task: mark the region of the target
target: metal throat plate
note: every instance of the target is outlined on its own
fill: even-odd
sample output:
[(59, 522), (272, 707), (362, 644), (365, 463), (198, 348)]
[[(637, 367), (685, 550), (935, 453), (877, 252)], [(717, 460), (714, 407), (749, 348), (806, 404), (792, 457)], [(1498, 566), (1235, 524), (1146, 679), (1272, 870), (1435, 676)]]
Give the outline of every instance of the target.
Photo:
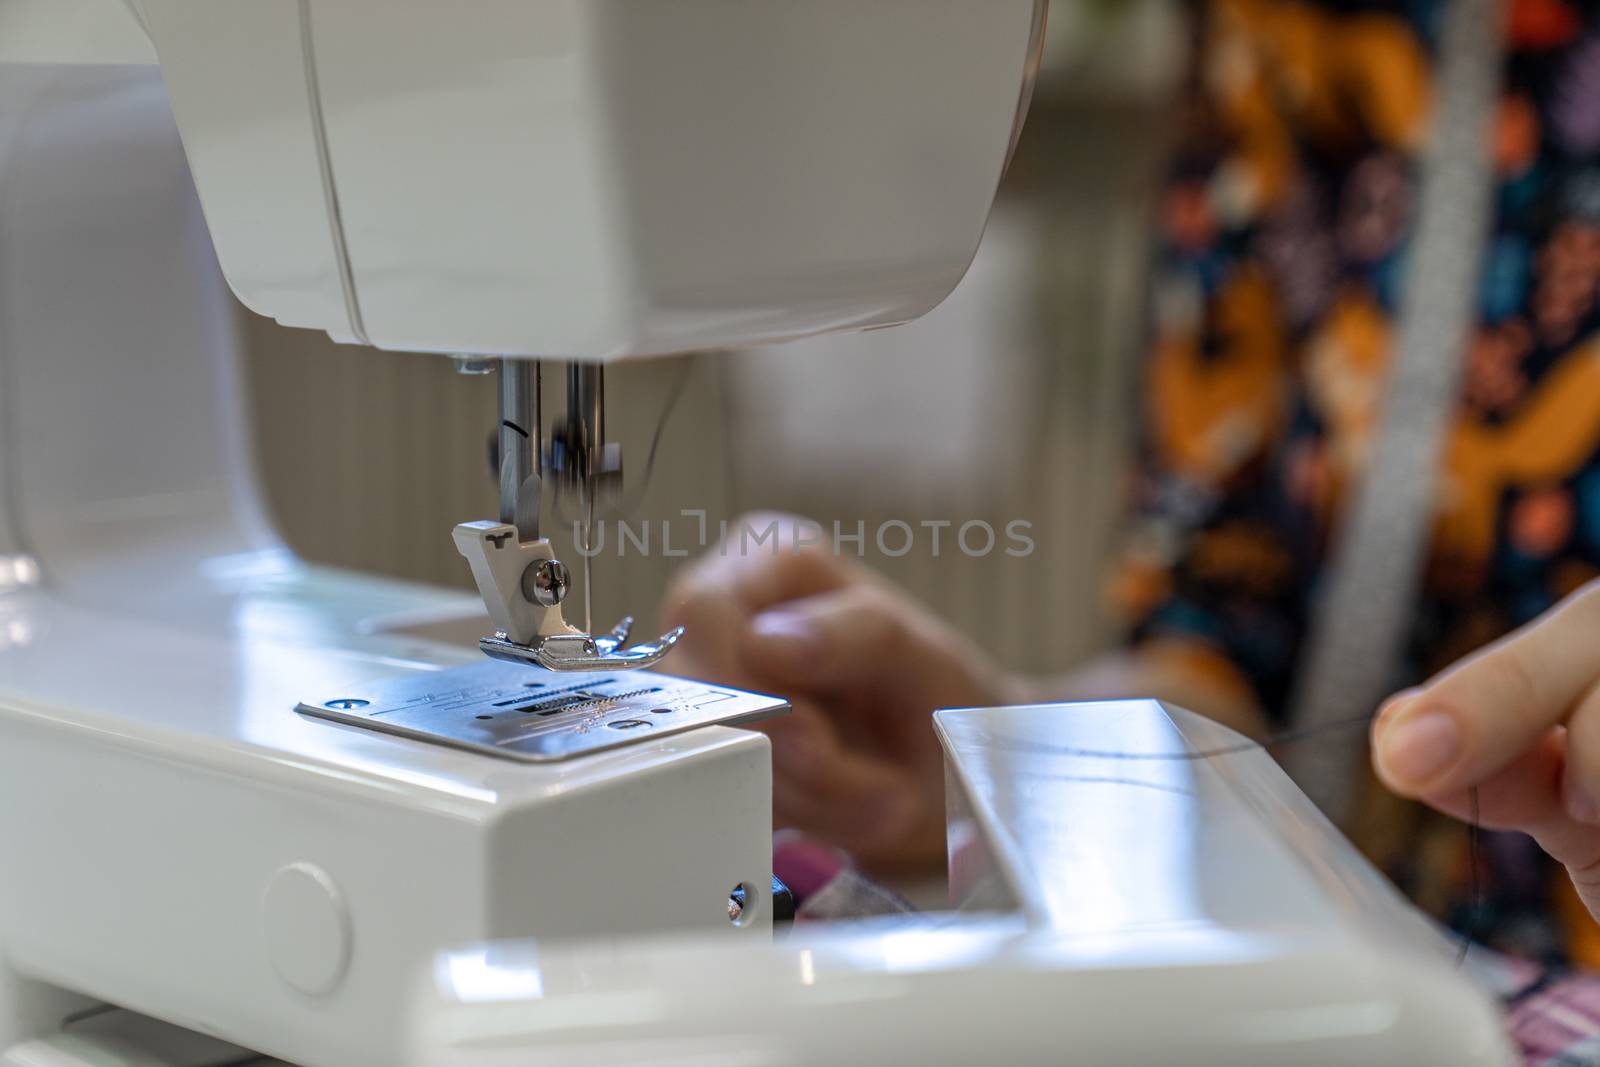
[(747, 724), (787, 713), (788, 704), (780, 699), (644, 671), (585, 673), (558, 673), (498, 662), (485, 663), (381, 681), (300, 703), (296, 709), (301, 715), (526, 762), (555, 762), (705, 726)]

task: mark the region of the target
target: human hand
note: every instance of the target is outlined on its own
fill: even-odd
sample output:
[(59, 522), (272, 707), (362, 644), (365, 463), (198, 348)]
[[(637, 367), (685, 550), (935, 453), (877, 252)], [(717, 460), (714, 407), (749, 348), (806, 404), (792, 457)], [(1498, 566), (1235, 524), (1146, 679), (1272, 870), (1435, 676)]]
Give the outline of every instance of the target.
[[(943, 757), (930, 720), (934, 709), (1020, 703), (1022, 687), (932, 613), (854, 560), (839, 557), (826, 545), (804, 545), (802, 519), (762, 513), (735, 522), (723, 543), (689, 566), (669, 590), (664, 622), (687, 630), (668, 668), (680, 674), (784, 697), (792, 703), (792, 715), (761, 725), (773, 744), (774, 821), (849, 850), (866, 869), (879, 873), (931, 868), (944, 856)], [(757, 543), (746, 531), (763, 533), (775, 527), (777, 539)]]
[(1476, 789), (1478, 818), (1487, 828), (1524, 830), (1567, 869), (1589, 912), (1600, 918), (1600, 585), (1583, 588), (1531, 624), (1457, 664), (1421, 688), (1392, 696), (1380, 712), (1373, 726), (1374, 765), (1381, 780), (1399, 795), (1419, 799), (1458, 818), (1470, 817)]

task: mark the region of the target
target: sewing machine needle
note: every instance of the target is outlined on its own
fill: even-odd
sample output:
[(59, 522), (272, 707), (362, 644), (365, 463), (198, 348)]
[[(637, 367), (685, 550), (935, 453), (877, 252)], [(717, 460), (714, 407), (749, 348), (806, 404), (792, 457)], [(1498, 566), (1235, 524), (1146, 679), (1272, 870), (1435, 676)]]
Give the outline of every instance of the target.
[(593, 545), (592, 530), (594, 518), (594, 493), (590, 491), (585, 493), (584, 547), (583, 558), (585, 624), (584, 633), (592, 635), (594, 632), (592, 622), (592, 565)]

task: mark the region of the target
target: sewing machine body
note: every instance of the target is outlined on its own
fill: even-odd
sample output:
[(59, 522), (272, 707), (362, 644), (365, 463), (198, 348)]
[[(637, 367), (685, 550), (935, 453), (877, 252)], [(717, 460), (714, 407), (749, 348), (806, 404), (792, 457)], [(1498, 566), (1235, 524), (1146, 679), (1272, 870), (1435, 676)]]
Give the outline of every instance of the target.
[(699, 928), (727, 937), (762, 937), (770, 922), (729, 923), (728, 891), (770, 875), (769, 747), (761, 735), (713, 727), (549, 766), (519, 763), (311, 719), (294, 711), (304, 699), (335, 699), (345, 688), (485, 661), (476, 651), (431, 644), (397, 633), (422, 621), (481, 615), (478, 598), (305, 566), (282, 547), (265, 519), (250, 461), (233, 320), (156, 71), (137, 67), (0, 67), (0, 276), (5, 277), (0, 361), (5, 431), (0, 620), (0, 946), (8, 992), (0, 997), (0, 1049), (58, 1027), (69, 1005), (103, 1001), (310, 1065), (395, 1064), (407, 1053), (397, 1020), (434, 953), (464, 939)]
[[(954, 885), (979, 915), (928, 928), (851, 927), (776, 939), (759, 893), (735, 916), (729, 890), (765, 887), (771, 864), (769, 746), (761, 735), (714, 724), (549, 763), (515, 760), (296, 712), (483, 660), (476, 651), (423, 639), (421, 623), (479, 618), (481, 599), (305, 565), (278, 543), (254, 480), (227, 285), (268, 314), (382, 345), (601, 357), (892, 322), (922, 312), (952, 287), (972, 254), (1014, 124), (1014, 85), (1036, 9), (1030, 0), (994, 4), (999, 30), (957, 34), (976, 85), (941, 78), (951, 40), (935, 32), (901, 84), (868, 61), (902, 37), (893, 20), (938, 11), (959, 29), (978, 4), (661, 0), (480, 4), (478, 13), (516, 21), (543, 10), (570, 31), (537, 82), (500, 52), (476, 65), (437, 3), (391, 3), (397, 39), (358, 41), (356, 0), (299, 3), (139, 0), (158, 47), (91, 0), (0, 0), (0, 856), (0, 1063), (10, 1067), (190, 1067), (219, 1062), (218, 1043), (308, 1067), (479, 1064), (885, 1062), (917, 1049), (931, 1062), (1036, 1062), (1041, 1051), (1103, 1034), (1113, 1007), (1143, 990), (1172, 998), (1167, 1023), (1124, 1034), (1123, 1055), (1251, 1063), (1359, 1052), (1399, 1062), (1503, 1063), (1487, 1001), (1449, 968), (1448, 953), (1266, 763), (1160, 770), (1154, 786), (1077, 782), (1082, 766), (990, 760), (1005, 753), (959, 725), (1046, 734), (1078, 720), (992, 712), (943, 721), (952, 764)], [(674, 154), (618, 117), (671, 118), (640, 94), (645, 37), (737, 52), (714, 19), (737, 12), (794, 30), (796, 64), (828, 58), (820, 16), (860, 12), (862, 47), (806, 80), (806, 98), (825, 108), (879, 179), (848, 185), (879, 228), (840, 237), (819, 202), (800, 201), (750, 241), (700, 243), (662, 214), (666, 204), (730, 202), (614, 154), (625, 144), (670, 167)], [(823, 154), (832, 127), (778, 124), (760, 107), (735, 124), (763, 147), (725, 160), (747, 190), (769, 185), (776, 167), (809, 168), (821, 197), (853, 177), (848, 158)], [(511, 114), (472, 106), (496, 86), (524, 105), (550, 87), (597, 139), (556, 174), (503, 136)], [(948, 80), (947, 118), (964, 115), (957, 159), (874, 156), (868, 98), (900, 113)], [(1097, 746), (1189, 744), (1211, 728), (1144, 704), (1138, 713), (1098, 712)], [(456, 226), (526, 182), (565, 182), (497, 234), (461, 242)], [(414, 160), (365, 139), (409, 117), (466, 139)], [(413, 97), (395, 80), (430, 35), (456, 52)], [(327, 77), (306, 81), (303, 15), (327, 16)], [(81, 1011), (105, 1004), (149, 1025), (140, 1035), (93, 1036)], [(565, 233), (575, 241), (569, 280), (521, 257)], [(322, 134), (280, 106), (296, 86), (328, 97)], [(396, 214), (420, 203), (440, 212), (409, 229)], [(685, 61), (662, 51), (655, 86)], [(333, 212), (326, 175), (349, 173)], [(171, 61), (172, 92), (150, 64)]]

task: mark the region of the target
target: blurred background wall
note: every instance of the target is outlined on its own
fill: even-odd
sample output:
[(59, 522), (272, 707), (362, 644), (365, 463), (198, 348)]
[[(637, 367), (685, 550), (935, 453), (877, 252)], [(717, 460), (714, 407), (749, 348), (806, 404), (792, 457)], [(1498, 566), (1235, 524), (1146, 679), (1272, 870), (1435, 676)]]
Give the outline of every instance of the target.
[[(947, 303), (913, 326), (760, 351), (645, 362), (607, 370), (608, 426), (637, 485), (658, 426), (662, 441), (648, 486), (626, 518), (634, 524), (673, 519), (674, 549), (698, 530), (682, 509), (705, 510), (710, 524), (754, 508), (777, 509), (869, 531), (867, 559), (1015, 668), (1060, 669), (1100, 648), (1112, 634), (1099, 604), (1104, 560), (1113, 543), (1136, 416), (1135, 391), (1151, 194), (1163, 159), (1170, 93), (1183, 51), (1174, 12), (1164, 0), (1057, 0), (1052, 10), (1047, 69), (1023, 140), (972, 273)], [(486, 443), (495, 422), (494, 379), (461, 376), (440, 356), (375, 353), (249, 316), (247, 344), (262, 472), (281, 531), (291, 546), (310, 559), (454, 586), (471, 585), (448, 534), (456, 522), (496, 514)], [(682, 558), (617, 552), (613, 543), (594, 561), (596, 625), (630, 611), (648, 619)], [(1031, 523), (1032, 555), (968, 558), (949, 543), (955, 527), (972, 520)], [(907, 556), (890, 559), (871, 548), (871, 531), (887, 520), (952, 522), (936, 559), (925, 531)]]

